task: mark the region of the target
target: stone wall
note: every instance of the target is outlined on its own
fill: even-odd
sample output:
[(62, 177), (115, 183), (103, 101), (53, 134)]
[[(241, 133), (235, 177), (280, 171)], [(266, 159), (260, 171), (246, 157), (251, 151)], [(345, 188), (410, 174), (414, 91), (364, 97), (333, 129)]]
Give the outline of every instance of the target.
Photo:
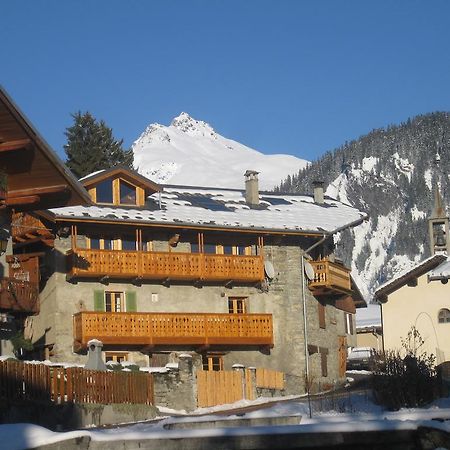
[[(227, 348), (223, 351), (224, 369), (228, 370), (236, 363), (282, 371), (296, 378), (296, 393), (303, 393), (305, 389), (305, 348), (303, 312), (303, 292), (306, 297), (307, 311), (308, 343), (328, 349), (328, 377), (322, 377), (321, 368), (314, 363), (310, 365), (312, 377), (331, 383), (338, 379), (338, 335), (345, 335), (345, 317), (343, 311), (336, 310), (332, 304), (326, 305), (326, 329), (320, 329), (318, 319), (318, 301), (306, 287), (302, 290), (303, 275), (301, 269), (302, 247), (309, 246), (300, 238), (267, 238), (264, 249), (264, 259), (273, 263), (276, 274), (272, 280), (262, 285), (228, 286), (218, 284), (198, 286), (186, 283), (166, 285), (154, 282), (148, 282), (137, 285), (127, 282), (112, 281), (108, 284), (103, 284), (95, 280), (70, 283), (66, 279), (67, 254), (71, 248), (70, 238), (57, 237), (55, 241), (55, 249), (48, 254), (49, 265), (54, 268), (41, 295), (41, 313), (33, 318), (33, 340), (40, 345), (53, 344), (53, 361), (82, 363), (86, 358), (72, 352), (73, 340), (72, 315), (80, 311), (94, 310), (94, 290), (131, 291), (136, 293), (138, 312), (195, 312), (228, 313), (228, 297), (247, 297), (247, 313), (269, 313), (273, 315), (274, 335), (274, 345), (272, 349), (251, 347), (239, 350)], [(145, 354), (134, 351), (129, 353), (129, 360), (143, 366), (149, 365), (149, 357)], [(154, 249), (166, 250), (167, 242), (154, 242)], [(78, 236), (78, 246), (84, 246), (84, 236)], [(187, 251), (185, 243), (179, 243), (177, 250)]]

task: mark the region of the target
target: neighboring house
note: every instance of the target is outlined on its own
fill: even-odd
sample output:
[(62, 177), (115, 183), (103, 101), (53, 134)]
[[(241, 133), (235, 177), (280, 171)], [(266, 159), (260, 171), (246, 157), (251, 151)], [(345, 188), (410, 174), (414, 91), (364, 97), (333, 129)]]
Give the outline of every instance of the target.
[(21, 241), (16, 239), (15, 251), (17, 256), (12, 257), (11, 234), (26, 231), (15, 220), (21, 213), (54, 207), (84, 204), (91, 204), (90, 198), (84, 188), (73, 176), (23, 115), (4, 90), (0, 87), (0, 247), (0, 301), (1, 343), (0, 352), (4, 352), (8, 346), (7, 338), (21, 328), (26, 316), (38, 312), (39, 276), (39, 253), (34, 252), (33, 248), (38, 241), (43, 242), (46, 236), (50, 240), (50, 233), (43, 229), (35, 229), (34, 234), (27, 237), (27, 256), (20, 255)]
[(354, 320), (355, 308), (366, 304), (354, 291), (349, 269), (334, 258), (333, 233), (358, 225), (367, 215), (349, 206), (323, 196), (323, 188), (317, 185), (314, 196), (286, 195), (259, 192), (257, 172), (246, 171), (246, 190), (179, 186), (160, 186), (130, 170), (116, 168), (93, 174), (81, 180), (96, 205), (88, 207), (79, 206), (51, 209), (28, 218), (36, 227), (49, 229), (55, 237), (51, 248), (46, 249), (42, 275), (46, 281), (40, 297), (40, 313), (27, 323), (27, 335), (31, 336), (37, 352), (34, 356), (59, 361), (83, 361), (88, 341), (93, 338), (101, 339), (107, 362), (129, 360), (141, 365), (165, 365), (171, 352), (190, 351), (202, 354), (204, 368), (208, 370), (230, 369), (236, 363), (284, 371), (293, 379), (296, 392), (303, 392), (306, 367), (311, 381), (329, 383), (344, 379), (347, 347), (355, 345)]
[(356, 328), (357, 340), (356, 347), (369, 347), (379, 351), (383, 351), (383, 337), (381, 321), (381, 308), (379, 304), (369, 304), (366, 308), (358, 310), (356, 317)]
[(435, 355), (437, 364), (450, 360), (450, 305), (449, 301), (450, 289), (448, 283), (450, 276), (450, 263), (447, 258), (449, 253), (449, 220), (445, 213), (439, 192), (435, 190), (435, 205), (429, 223), (430, 249), (432, 256), (422, 261), (411, 269), (401, 273), (378, 288), (375, 293), (375, 300), (381, 304), (384, 350), (402, 350), (402, 341), (406, 340), (408, 333), (413, 327), (418, 330), (424, 343), (420, 350)]

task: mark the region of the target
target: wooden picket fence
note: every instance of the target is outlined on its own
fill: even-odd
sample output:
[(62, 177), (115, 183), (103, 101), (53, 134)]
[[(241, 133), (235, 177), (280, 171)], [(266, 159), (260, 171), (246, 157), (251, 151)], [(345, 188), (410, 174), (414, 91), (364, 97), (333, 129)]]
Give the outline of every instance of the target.
[(281, 390), (284, 389), (284, 376), (283, 372), (268, 369), (260, 368), (256, 368), (256, 385), (258, 388), (277, 389)]
[(256, 377), (253, 376), (252, 369), (248, 369), (233, 371), (207, 371), (201, 370), (197, 372), (197, 403), (199, 407), (209, 407), (224, 404), (233, 403), (242, 399), (253, 400), (256, 398), (256, 388), (276, 389), (280, 390), (284, 390), (284, 376), (283, 372), (259, 368), (256, 369)]
[(153, 405), (154, 398), (153, 378), (151, 374), (131, 372), (105, 372), (88, 370), (74, 367), (70, 368), (53, 367), (42, 364), (32, 364), (10, 360), (0, 362), (0, 398), (14, 400), (50, 401), (59, 404), (72, 402), (77, 403), (109, 404), (114, 403), (126, 403), (131, 404), (135, 403)]

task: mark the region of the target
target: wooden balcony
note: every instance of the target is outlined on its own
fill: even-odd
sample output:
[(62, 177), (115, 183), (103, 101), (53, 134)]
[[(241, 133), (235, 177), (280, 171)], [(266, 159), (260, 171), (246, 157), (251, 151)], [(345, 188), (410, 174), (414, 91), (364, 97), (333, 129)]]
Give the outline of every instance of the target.
[(72, 263), (69, 272), (69, 278), (105, 278), (171, 280), (231, 281), (240, 282), (258, 282), (264, 280), (264, 273), (263, 258), (259, 256), (241, 256), (195, 253), (126, 251), (116, 250), (98, 250), (76, 249), (72, 255)]
[(100, 312), (81, 312), (74, 315), (74, 348), (78, 351), (86, 347), (89, 340), (98, 339), (102, 341), (104, 345), (116, 345), (139, 346), (151, 348), (155, 346), (176, 346), (180, 348), (208, 346), (273, 346), (273, 327), (271, 314), (181, 313), (122, 313)]
[(352, 292), (351, 288), (350, 269), (340, 264), (325, 260), (319, 261), (309, 261), (314, 270), (314, 279), (309, 282), (309, 287), (315, 296), (328, 295), (336, 295), (349, 294)]
[(0, 281), (0, 309), (14, 312), (18, 312), (30, 314), (34, 314), (39, 312), (39, 288), (37, 283), (17, 280), (10, 278), (2, 278)]

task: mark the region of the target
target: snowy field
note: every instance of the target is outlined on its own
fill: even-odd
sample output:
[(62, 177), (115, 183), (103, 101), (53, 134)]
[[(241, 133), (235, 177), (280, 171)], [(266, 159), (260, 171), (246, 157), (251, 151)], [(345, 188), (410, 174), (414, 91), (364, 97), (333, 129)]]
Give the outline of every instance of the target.
[[(272, 399), (259, 399), (255, 401), (241, 401), (231, 405), (224, 405), (220, 407), (199, 409), (187, 415), (184, 411), (176, 411), (160, 408), (161, 413), (168, 415), (161, 419), (104, 429), (83, 430), (63, 433), (53, 432), (40, 426), (29, 424), (12, 424), (0, 425), (1, 440), (0, 449), (17, 450), (58, 442), (71, 438), (89, 435), (93, 441), (107, 441), (170, 438), (208, 436), (217, 436), (225, 433), (217, 428), (209, 429), (167, 430), (163, 426), (172, 423), (191, 421), (192, 422), (246, 418), (261, 418), (300, 415), (299, 425), (284, 427), (292, 431), (292, 427), (296, 427), (296, 432), (371, 431), (391, 429), (402, 430), (416, 429), (420, 424), (450, 432), (450, 422), (444, 422), (450, 419), (450, 398), (440, 399), (427, 408), (421, 409), (404, 409), (397, 412), (388, 412), (373, 403), (368, 392), (362, 392), (341, 396), (332, 396), (328, 398), (311, 402), (312, 417), (309, 417), (308, 403), (304, 397)], [(226, 435), (232, 435), (267, 432), (283, 433), (283, 427), (227, 428)], [(231, 409), (260, 405), (259, 409), (236, 416)], [(438, 421), (432, 419), (440, 419), (445, 421)]]

